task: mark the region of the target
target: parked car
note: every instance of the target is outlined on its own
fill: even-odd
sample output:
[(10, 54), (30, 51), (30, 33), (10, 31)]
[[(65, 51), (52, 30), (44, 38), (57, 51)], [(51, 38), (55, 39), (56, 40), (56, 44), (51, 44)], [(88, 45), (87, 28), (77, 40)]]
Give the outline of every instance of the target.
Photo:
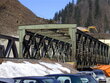
[(84, 74), (91, 75), (94, 79), (98, 80), (97, 79), (96, 77), (97, 77), (95, 73), (92, 71), (81, 71), (77, 73), (80, 74)]
[(34, 76), (31, 76), (27, 77), (19, 77), (13, 78), (15, 81), (15, 83), (59, 83), (56, 79), (48, 77), (38, 77)]
[(97, 80), (100, 81), (100, 80), (104, 82), (105, 80), (105, 83), (106, 83), (106, 77), (103, 71), (98, 69), (94, 69), (93, 71), (96, 75)]
[[(46, 75), (46, 76), (55, 78), (56, 79), (59, 81), (60, 81), (60, 83), (98, 83), (92, 76), (88, 75), (84, 74), (86, 75), (82, 74), (53, 74), (49, 75)], [(68, 82), (67, 81), (68, 79)]]
[(14, 83), (14, 79), (10, 78), (0, 78), (0, 83)]
[[(80, 75), (81, 79), (83, 78), (87, 78), (88, 80), (88, 82), (86, 83), (97, 83), (99, 82), (95, 79), (94, 78), (93, 76), (86, 74), (82, 75)], [(85, 83), (87, 82), (83, 82), (81, 83)]]

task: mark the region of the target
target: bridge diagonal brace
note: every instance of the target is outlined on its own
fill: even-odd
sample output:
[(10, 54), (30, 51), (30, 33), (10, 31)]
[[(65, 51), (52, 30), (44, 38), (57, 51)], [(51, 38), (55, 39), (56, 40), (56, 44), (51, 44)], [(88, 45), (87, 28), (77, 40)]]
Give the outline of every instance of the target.
[(7, 45), (5, 53), (5, 57), (9, 57), (9, 53), (10, 54), (13, 43), (13, 41), (12, 40), (8, 40), (8, 45)]

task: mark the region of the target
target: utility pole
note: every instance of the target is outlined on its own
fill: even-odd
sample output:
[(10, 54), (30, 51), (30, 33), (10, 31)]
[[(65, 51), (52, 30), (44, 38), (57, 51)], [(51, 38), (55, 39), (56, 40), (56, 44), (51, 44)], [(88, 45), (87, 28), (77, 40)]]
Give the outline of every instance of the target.
[(62, 17), (60, 17), (59, 22), (59, 24), (62, 24)]

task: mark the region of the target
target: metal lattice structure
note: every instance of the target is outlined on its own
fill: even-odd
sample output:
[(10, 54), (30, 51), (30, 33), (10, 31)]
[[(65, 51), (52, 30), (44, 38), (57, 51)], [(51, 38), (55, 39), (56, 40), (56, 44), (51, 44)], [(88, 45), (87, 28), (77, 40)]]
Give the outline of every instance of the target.
[(76, 42), (77, 46), (76, 44), (77, 48), (76, 46), (76, 53), (77, 65), (80, 69), (82, 67), (86, 67), (93, 66), (99, 64), (109, 64), (109, 57), (108, 53), (109, 49), (109, 46), (103, 43), (97, 39), (87, 34), (86, 34), (83, 32), (79, 30), (77, 30), (77, 34), (76, 32), (77, 36), (77, 39), (76, 37), (77, 44)]
[(69, 43), (62, 41), (60, 41), (56, 39), (51, 38), (47, 36), (42, 35), (35, 33), (27, 31), (26, 32), (26, 33), (23, 40), (23, 58), (31, 58), (39, 60), (40, 59), (45, 57), (46, 58), (54, 59), (55, 60), (64, 62), (67, 61), (72, 61), (70, 57), (71, 57), (72, 53), (71, 55), (71, 49), (72, 45)]
[(20, 35), (20, 53), (19, 57), (22, 58), (29, 58), (40, 59), (44, 57), (46, 57), (52, 59), (56, 59), (57, 61), (68, 62), (76, 62), (77, 66), (77, 68), (89, 67), (94, 65), (101, 64), (109, 64), (109, 57), (108, 53), (109, 49), (109, 46), (101, 42), (97, 39), (81, 31), (76, 29), (76, 25), (72, 24), (56, 24), (52, 25), (49, 24), (45, 25), (39, 25), (25, 26), (21, 26), (19, 27)]
[[(18, 58), (18, 51), (16, 46), (16, 42), (20, 41), (19, 40), (18, 38), (4, 35), (0, 34), (0, 43), (1, 41), (0, 48), (0, 58)], [(12, 50), (12, 54), (11, 52)]]
[[(42, 57), (49, 57), (53, 59), (53, 58), (57, 58), (58, 62), (60, 60), (64, 62), (67, 61), (74, 61), (75, 59), (74, 57), (76, 53), (75, 48), (76, 50), (76, 41), (74, 40), (76, 36), (75, 37), (76, 25), (74, 24), (48, 24), (44, 25), (39, 25), (25, 26), (21, 26), (19, 27), (20, 35), (20, 56), (18, 57), (27, 58), (33, 58), (40, 59)], [(71, 51), (71, 49), (74, 49), (74, 51)], [(71, 55), (71, 59), (70, 57)], [(74, 42), (71, 42), (72, 41)]]
[[(81, 31), (76, 29), (76, 25), (72, 24), (47, 24), (45, 25), (36, 25), (20, 26), (19, 29), (19, 39), (14, 37), (3, 35), (0, 34), (0, 58), (11, 58), (15, 59), (17, 58), (34, 59), (38, 60), (42, 58), (47, 58), (63, 62), (75, 62), (78, 69), (79, 68), (85, 68), (99, 64), (108, 64), (110, 63), (109, 58), (110, 60), (109, 53), (109, 46), (95, 38)], [(16, 42), (19, 41), (19, 55), (16, 45), (17, 45)], [(5, 43), (6, 41), (8, 43)], [(4, 45), (1, 44), (3, 44), (4, 42)]]

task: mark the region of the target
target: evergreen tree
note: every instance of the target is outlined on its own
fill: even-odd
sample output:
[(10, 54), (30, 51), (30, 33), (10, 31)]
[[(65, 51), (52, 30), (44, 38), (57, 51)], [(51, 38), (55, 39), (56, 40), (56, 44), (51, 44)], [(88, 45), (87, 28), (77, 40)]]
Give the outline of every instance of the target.
[(105, 32), (108, 30), (110, 30), (109, 28), (109, 24), (106, 14), (104, 18), (105, 25), (104, 26)]
[(56, 21), (58, 20), (58, 12), (56, 12), (53, 19)]
[(59, 19), (62, 18), (62, 22), (63, 24), (71, 22), (70, 21), (70, 19), (73, 19), (71, 17), (73, 13), (73, 8), (74, 4), (72, 3), (68, 3), (70, 4), (66, 4), (68, 5), (63, 9), (57, 13), (56, 12), (53, 19), (57, 21), (61, 20)]
[(75, 7), (75, 12), (74, 17), (76, 22), (79, 27), (80, 25), (80, 17), (81, 19), (80, 10), (78, 7), (78, 6)]
[(82, 0), (77, 0), (77, 3), (78, 5), (81, 1)]
[(95, 15), (94, 15), (96, 19), (100, 14), (100, 10), (99, 5), (99, 0), (95, 0)]
[(92, 12), (91, 14), (92, 10), (92, 1), (90, 0), (88, 0), (89, 8), (89, 13), (86, 24), (85, 25), (86, 27), (91, 26), (93, 25), (92, 18)]
[(73, 5), (74, 4), (74, 0), (72, 0)]
[[(110, 14), (109, 10), (107, 11), (103, 10), (105, 9), (109, 9), (110, 7), (109, 5), (107, 5), (110, 1), (110, 0), (105, 0), (105, 2), (103, 1), (104, 3), (99, 2), (102, 0), (77, 0), (77, 4), (70, 3), (65, 6), (65, 8), (60, 11), (56, 13), (55, 12), (54, 20), (60, 20), (60, 18), (62, 18), (62, 22), (63, 24), (72, 23), (77, 24), (79, 26), (88, 26), (86, 27), (93, 25), (95, 25), (97, 27), (98, 31), (104, 31), (105, 28), (106, 30), (106, 31), (110, 28), (108, 28), (110, 25), (110, 20), (108, 20), (110, 16)], [(79, 3), (82, 2), (81, 4)], [(87, 6), (87, 10), (86, 8)], [(105, 7), (102, 7), (103, 6)]]

